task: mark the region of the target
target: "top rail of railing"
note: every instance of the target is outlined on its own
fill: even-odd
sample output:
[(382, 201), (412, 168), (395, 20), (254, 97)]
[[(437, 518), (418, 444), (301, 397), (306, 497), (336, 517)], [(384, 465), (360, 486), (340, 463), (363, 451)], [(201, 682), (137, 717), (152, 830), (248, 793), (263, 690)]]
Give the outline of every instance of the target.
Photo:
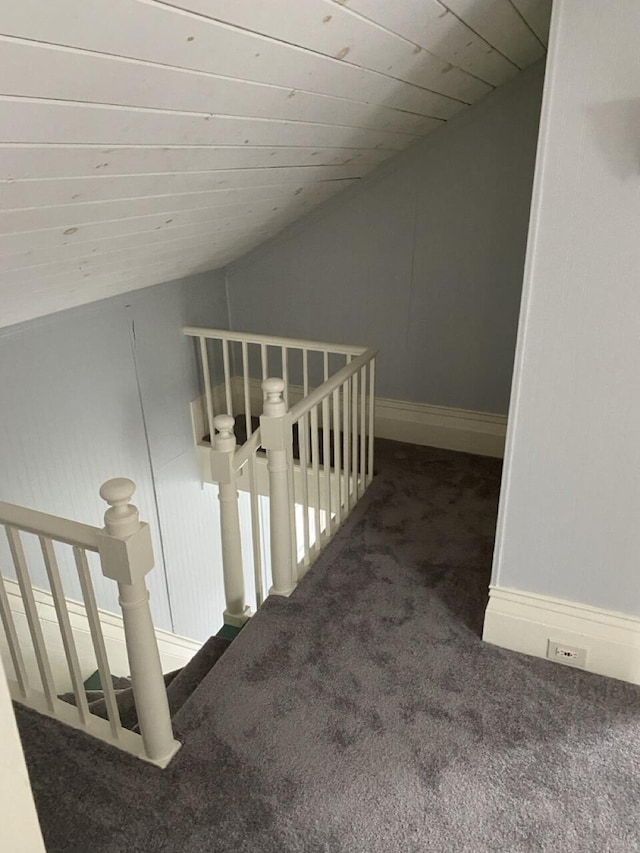
[(209, 339), (279, 347), (286, 347), (292, 349), (305, 349), (309, 351), (325, 352), (327, 351), (336, 354), (358, 356), (367, 349), (362, 346), (348, 345), (317, 341), (265, 335), (234, 331), (187, 326), (183, 328), (184, 335)]
[(96, 527), (71, 520), (55, 516), (10, 503), (0, 502), (0, 523), (24, 532), (46, 537), (53, 540), (74, 546), (79, 546), (87, 550), (98, 552), (98, 543), (101, 529)]

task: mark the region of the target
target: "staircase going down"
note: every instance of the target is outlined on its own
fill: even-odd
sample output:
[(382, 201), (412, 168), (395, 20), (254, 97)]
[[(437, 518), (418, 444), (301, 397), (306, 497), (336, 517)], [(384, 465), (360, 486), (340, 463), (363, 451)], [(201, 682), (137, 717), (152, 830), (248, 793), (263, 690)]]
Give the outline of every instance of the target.
[[(213, 636), (203, 645), (185, 667), (165, 674), (164, 678), (167, 689), (167, 696), (171, 718), (175, 716), (228, 647), (231, 641), (223, 637)], [(126, 678), (113, 679), (121, 722), (124, 728), (134, 731), (138, 731), (138, 722), (134, 698), (130, 680)], [(102, 691), (87, 691), (88, 706), (91, 713), (104, 719), (108, 719), (107, 705)], [(72, 692), (59, 697), (71, 704), (75, 704), (75, 697)]]

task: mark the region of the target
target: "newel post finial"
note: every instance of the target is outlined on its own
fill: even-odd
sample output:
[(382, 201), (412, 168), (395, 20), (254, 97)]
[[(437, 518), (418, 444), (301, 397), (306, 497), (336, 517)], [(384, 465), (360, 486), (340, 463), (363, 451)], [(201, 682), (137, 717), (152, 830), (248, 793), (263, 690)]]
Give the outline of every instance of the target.
[(100, 487), (99, 495), (110, 505), (104, 516), (105, 527), (100, 536), (100, 551), (103, 574), (119, 582), (131, 584), (137, 579), (141, 578), (153, 568), (154, 560), (149, 525), (140, 521), (138, 508), (130, 503), (136, 488), (135, 483), (127, 478), (114, 478), (107, 481)]
[(262, 387), (264, 398), (263, 414), (268, 417), (278, 417), (286, 414), (287, 410), (284, 395), (285, 381), (281, 378), (274, 377), (266, 379), (262, 383)]
[(105, 527), (109, 535), (119, 538), (123, 538), (136, 532), (140, 528), (139, 511), (130, 501), (136, 489), (135, 483), (127, 478), (114, 478), (107, 481), (101, 486), (99, 494), (111, 507), (104, 514)]
[(215, 417), (213, 422), (215, 433), (213, 440), (213, 449), (217, 451), (230, 452), (235, 451), (236, 441), (234, 430), (235, 420), (233, 416), (226, 414), (222, 414)]

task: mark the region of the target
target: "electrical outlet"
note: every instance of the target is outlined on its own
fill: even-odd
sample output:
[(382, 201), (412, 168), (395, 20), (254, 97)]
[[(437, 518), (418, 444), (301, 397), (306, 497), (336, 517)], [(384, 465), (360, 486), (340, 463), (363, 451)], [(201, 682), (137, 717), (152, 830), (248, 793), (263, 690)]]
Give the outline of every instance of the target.
[(586, 667), (587, 650), (583, 648), (578, 647), (562, 642), (548, 639), (547, 654), (547, 658), (554, 661), (562, 664), (580, 668)]

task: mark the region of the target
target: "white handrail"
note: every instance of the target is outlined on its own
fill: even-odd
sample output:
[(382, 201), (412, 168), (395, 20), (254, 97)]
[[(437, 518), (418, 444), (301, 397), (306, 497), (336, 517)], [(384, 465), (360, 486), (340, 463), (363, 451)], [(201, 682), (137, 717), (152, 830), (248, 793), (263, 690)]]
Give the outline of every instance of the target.
[(233, 342), (248, 343), (260, 345), (269, 345), (281, 348), (284, 344), (288, 349), (305, 349), (320, 352), (328, 352), (341, 355), (360, 355), (367, 348), (360, 346), (339, 344), (310, 340), (289, 338), (235, 331), (188, 326), (183, 328), (183, 333), (188, 336)]
[(20, 506), (0, 501), (0, 523), (24, 532), (41, 535), (68, 545), (77, 545), (94, 552), (98, 552), (98, 540), (99, 528), (64, 518), (58, 517)]

